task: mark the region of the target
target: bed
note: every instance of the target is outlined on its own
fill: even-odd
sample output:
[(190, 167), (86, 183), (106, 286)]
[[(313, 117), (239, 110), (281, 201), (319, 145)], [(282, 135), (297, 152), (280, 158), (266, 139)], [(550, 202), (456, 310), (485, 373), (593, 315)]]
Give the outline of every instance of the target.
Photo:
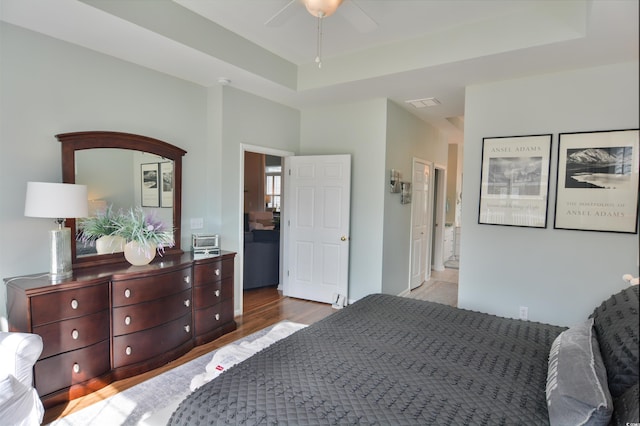
[(181, 402), (169, 421), (170, 425), (241, 424), (320, 425), (328, 424), (429, 425), (467, 424), (471, 425), (622, 424), (638, 421), (638, 286), (632, 286), (605, 300), (583, 323), (571, 328), (504, 318), (419, 300), (379, 294), (371, 295), (271, 345), (197, 389)]

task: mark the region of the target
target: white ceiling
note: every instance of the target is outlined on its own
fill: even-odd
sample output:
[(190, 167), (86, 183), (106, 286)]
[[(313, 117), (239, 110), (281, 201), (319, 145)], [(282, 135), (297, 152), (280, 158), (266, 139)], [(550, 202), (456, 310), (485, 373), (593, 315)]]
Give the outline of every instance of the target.
[[(345, 0), (336, 13), (323, 21), (322, 69), (315, 65), (317, 20), (296, 0), (269, 25), (264, 24), (289, 4), (287, 0), (0, 0), (0, 20), (36, 31), (184, 79), (207, 87), (218, 84), (220, 78), (228, 78), (233, 86), (297, 108), (380, 97), (389, 98), (446, 132), (453, 144), (462, 140), (461, 124), (464, 113), (464, 88), (470, 85), (557, 71), (639, 60), (638, 0)], [(441, 105), (417, 110), (404, 101), (435, 96)]]

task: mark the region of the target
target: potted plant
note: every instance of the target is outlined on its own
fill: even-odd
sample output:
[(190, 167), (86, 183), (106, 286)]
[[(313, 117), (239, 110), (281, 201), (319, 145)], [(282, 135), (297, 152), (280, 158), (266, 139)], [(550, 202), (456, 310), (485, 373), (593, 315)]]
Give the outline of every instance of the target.
[(95, 245), (97, 253), (101, 254), (123, 252), (125, 242), (122, 237), (115, 235), (117, 228), (114, 220), (118, 215), (112, 211), (112, 206), (108, 206), (106, 210), (92, 217), (80, 219), (79, 224), (80, 231), (77, 236), (77, 240), (82, 242), (86, 245)]
[(143, 209), (139, 207), (130, 209), (128, 212), (114, 216), (113, 221), (116, 228), (113, 234), (123, 238), (126, 242), (124, 249), (125, 258), (133, 265), (142, 265), (147, 264), (152, 261), (157, 251), (161, 256), (164, 252), (165, 248), (173, 247), (174, 243), (173, 230), (166, 227), (164, 223), (153, 215), (147, 215)]

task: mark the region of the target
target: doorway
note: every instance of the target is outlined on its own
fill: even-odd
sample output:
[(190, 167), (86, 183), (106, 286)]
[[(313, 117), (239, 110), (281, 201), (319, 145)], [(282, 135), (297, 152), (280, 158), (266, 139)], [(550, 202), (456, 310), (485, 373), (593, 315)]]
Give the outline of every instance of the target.
[(410, 291), (422, 285), (425, 281), (429, 279), (431, 268), (431, 213), (433, 209), (431, 200), (432, 174), (432, 163), (420, 159), (414, 158), (412, 169), (412, 190), (411, 229), (411, 247), (410, 278), (409, 289)]
[(414, 158), (413, 163), (412, 211), (411, 216), (411, 255), (410, 268), (409, 291), (414, 290), (430, 279), (432, 270), (439, 271), (444, 270), (443, 259), (445, 208), (446, 180), (446, 167), (423, 160)]
[(446, 212), (446, 167), (436, 164), (434, 166), (433, 196), (432, 205), (434, 205), (432, 222), (433, 226), (432, 233), (433, 237), (432, 244), (432, 269), (436, 271), (443, 271), (445, 268), (444, 263), (447, 259), (444, 253), (445, 240)]
[[(242, 249), (238, 251), (239, 288), (236, 287), (236, 296), (239, 300), (239, 306), (240, 312), (244, 312), (244, 305), (245, 277), (248, 276), (253, 281), (255, 288), (259, 288), (263, 284), (269, 284), (282, 283), (282, 260), (283, 246), (280, 242), (282, 233), (276, 219), (284, 212), (286, 202), (282, 193), (278, 194), (273, 179), (269, 179), (269, 175), (273, 176), (277, 173), (269, 173), (266, 168), (268, 158), (284, 163), (284, 157), (293, 156), (292, 152), (251, 145), (241, 144), (240, 161), (240, 216), (239, 239)], [(250, 211), (268, 213), (275, 216), (269, 218), (253, 217), (254, 226), (249, 226), (249, 215)], [(249, 168), (259, 168), (254, 179), (246, 179)], [(270, 276), (267, 280), (274, 283), (263, 281), (263, 273), (267, 268)], [(245, 253), (247, 243), (252, 244), (249, 253)], [(258, 262), (247, 269), (252, 258)], [(256, 164), (255, 158), (259, 158), (261, 166)], [(279, 175), (284, 179), (283, 173)]]

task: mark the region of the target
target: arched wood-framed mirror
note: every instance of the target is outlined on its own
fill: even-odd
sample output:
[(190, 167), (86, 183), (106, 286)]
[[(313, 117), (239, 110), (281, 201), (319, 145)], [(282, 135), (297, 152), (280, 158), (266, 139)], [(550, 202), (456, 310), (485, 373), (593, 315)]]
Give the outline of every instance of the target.
[[(180, 241), (182, 174), (182, 158), (187, 152), (169, 143), (154, 138), (128, 133), (105, 131), (88, 131), (59, 134), (55, 136), (61, 143), (62, 177), (64, 183), (88, 184), (88, 190), (91, 210), (92, 193), (99, 192), (100, 203), (112, 205), (112, 200), (123, 199), (121, 192), (134, 194), (128, 205), (113, 206), (123, 208), (138, 207), (136, 200), (141, 202), (139, 206), (145, 208), (156, 208), (160, 212), (170, 216), (166, 221), (174, 228), (175, 247), (166, 250), (166, 254), (181, 253)], [(84, 267), (123, 262), (125, 257), (121, 253), (98, 254), (93, 252), (79, 253), (82, 248), (72, 240), (72, 262), (75, 267)], [(144, 176), (153, 176), (153, 168), (157, 167), (155, 172), (157, 186), (163, 184), (162, 165), (165, 169), (164, 176), (170, 190), (165, 193), (158, 189), (157, 206), (153, 196), (150, 200), (145, 194), (145, 185), (149, 182)], [(76, 220), (70, 217), (66, 222), (72, 230), (72, 239), (76, 229)], [(131, 183), (131, 188), (122, 189), (122, 182), (115, 183), (116, 179)], [(97, 182), (101, 188), (93, 188), (87, 180)], [(83, 169), (85, 174), (78, 177)], [(113, 188), (108, 186), (113, 181)]]

